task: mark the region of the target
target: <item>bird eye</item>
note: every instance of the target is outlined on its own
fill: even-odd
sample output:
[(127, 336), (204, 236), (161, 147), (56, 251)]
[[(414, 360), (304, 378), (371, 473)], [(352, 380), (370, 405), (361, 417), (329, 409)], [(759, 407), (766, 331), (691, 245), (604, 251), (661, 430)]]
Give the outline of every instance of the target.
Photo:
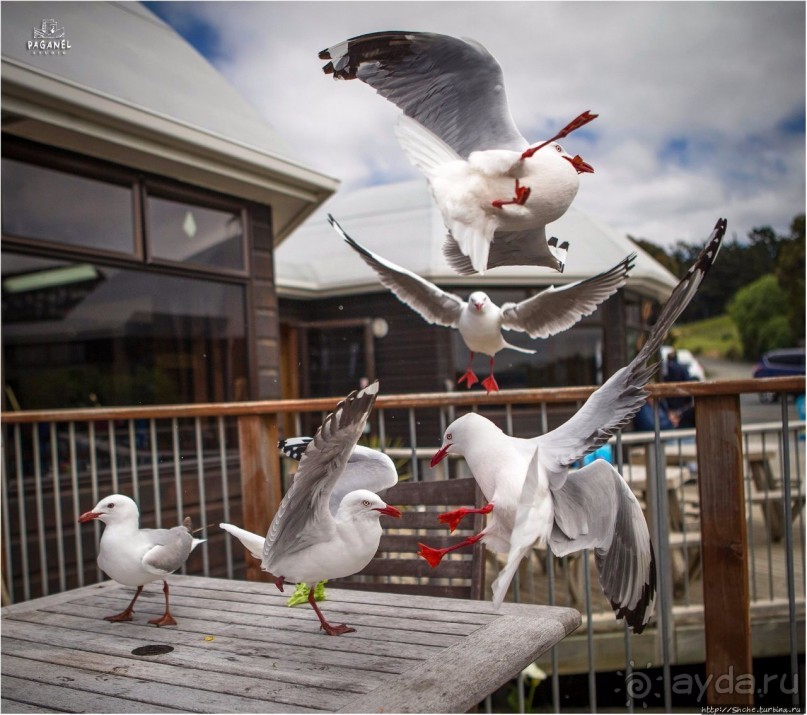
[(363, 506), (370, 506), (371, 502), (368, 500), (363, 500), (362, 503)]
[(557, 152), (561, 153), (563, 152), (563, 148), (559, 145), (556, 144), (555, 147)]
[(114, 503), (111, 502), (106, 505), (108, 509), (112, 509), (115, 507), (115, 503)]
[(447, 441), (451, 441), (453, 438), (452, 433), (446, 433), (445, 438)]

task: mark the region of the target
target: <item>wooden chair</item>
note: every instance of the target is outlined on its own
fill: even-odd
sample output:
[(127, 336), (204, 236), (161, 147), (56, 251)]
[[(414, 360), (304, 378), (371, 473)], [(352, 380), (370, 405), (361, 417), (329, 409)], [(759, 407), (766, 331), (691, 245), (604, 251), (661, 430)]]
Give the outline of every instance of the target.
[(377, 554), (363, 571), (351, 577), (329, 581), (328, 587), (383, 591), (407, 594), (482, 599), (484, 590), (484, 548), (481, 542), (446, 555), (437, 568), (433, 568), (422, 558), (417, 555), (419, 541), (438, 549), (452, 545), (482, 530), (485, 524), (483, 515), (466, 516), (452, 535), (446, 525), (438, 521), (438, 514), (461, 507), (481, 506), (485, 503), (475, 481), (471, 477), (444, 481), (424, 482), (401, 482), (380, 495), (388, 504), (398, 507), (404, 515), (399, 519), (382, 515), (381, 522), (384, 531)]

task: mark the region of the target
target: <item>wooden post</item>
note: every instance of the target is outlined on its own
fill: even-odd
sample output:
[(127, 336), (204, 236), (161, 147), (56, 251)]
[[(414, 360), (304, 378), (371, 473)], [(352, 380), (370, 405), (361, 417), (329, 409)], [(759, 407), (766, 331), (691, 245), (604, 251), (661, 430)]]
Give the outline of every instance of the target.
[(711, 706), (737, 706), (754, 705), (753, 688), (748, 688), (748, 676), (753, 673), (752, 667), (747, 534), (745, 511), (739, 394), (696, 397), (695, 412), (697, 431), (698, 479), (701, 510), (701, 529), (706, 660), (705, 672), (709, 682), (707, 690), (707, 704)]
[[(279, 458), (277, 450), (278, 432), (276, 415), (242, 415), (238, 417), (239, 446), (244, 529), (254, 533), (265, 535), (282, 498), (281, 477)], [(270, 575), (260, 569), (260, 563), (244, 549), (247, 580), (270, 581)]]

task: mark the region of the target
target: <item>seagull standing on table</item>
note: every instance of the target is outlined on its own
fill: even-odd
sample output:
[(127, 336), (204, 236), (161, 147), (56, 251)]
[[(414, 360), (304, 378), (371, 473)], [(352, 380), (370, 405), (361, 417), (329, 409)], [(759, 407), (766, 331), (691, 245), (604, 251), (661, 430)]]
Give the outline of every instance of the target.
[(632, 254), (611, 269), (591, 278), (556, 288), (552, 286), (532, 297), (518, 303), (506, 303), (499, 308), (483, 291), (472, 292), (467, 302), (407, 270), (373, 253), (347, 235), (333, 217), (328, 215), (330, 223), (344, 239), (378, 275), (382, 284), (395, 294), (398, 299), (420, 314), (427, 322), (457, 329), (470, 352), (470, 357), (466, 371), (458, 380), (458, 384), (466, 383), (468, 388), (479, 381), (471, 366), (476, 352), (490, 356), (490, 375), (480, 383), (490, 393), (499, 389), (494, 376), (494, 355), (506, 348), (532, 354), (536, 351), (509, 344), (502, 335), (502, 329), (525, 332), (533, 338), (547, 338), (570, 328), (585, 316), (592, 314), (598, 306), (624, 285), (636, 255)]
[(183, 565), (194, 548), (204, 541), (193, 537), (190, 517), (186, 517), (182, 525), (168, 529), (139, 529), (139, 509), (132, 499), (124, 495), (114, 494), (99, 501), (92, 511), (83, 513), (77, 521), (84, 523), (97, 519), (105, 524), (97, 559), (98, 567), (110, 578), (123, 585), (137, 588), (135, 595), (125, 610), (118, 614), (105, 617), (105, 621), (132, 621), (133, 607), (145, 584), (162, 578), (165, 601), (165, 611), (162, 617), (148, 620), (158, 626), (177, 625), (169, 610), (169, 587), (165, 578)]
[(464, 415), (447, 427), (441, 448), (430, 461), (433, 467), (449, 454), (463, 455), (489, 504), (480, 509), (465, 508), (444, 514), (439, 518), (453, 530), (465, 515), (472, 513), (491, 513), (489, 523), (483, 531), (454, 546), (437, 550), (421, 544), (421, 555), (434, 567), (446, 553), (482, 539), (490, 550), (508, 554), (507, 563), (493, 584), (494, 605), (500, 605), (522, 558), (537, 544), (547, 545), (557, 557), (593, 547), (601, 585), (618, 618), (624, 618), (633, 631), (640, 634), (651, 617), (655, 599), (655, 562), (647, 526), (639, 504), (626, 482), (608, 461), (599, 459), (572, 473), (570, 468), (628, 423), (647, 398), (646, 385), (657, 370), (658, 362), (647, 366), (647, 361), (655, 357), (670, 327), (689, 303), (713, 263), (726, 229), (726, 221), (720, 219), (701, 254), (674, 290), (635, 360), (608, 379), (564, 425), (531, 440), (506, 436), (495, 424), (475, 412)]
[[(353, 489), (342, 496), (335, 514), (331, 513), (330, 504), (332, 493), (343, 489), (339, 485), (359, 439), (379, 389), (377, 381), (360, 391), (351, 393), (326, 419), (303, 454), (293, 481), (269, 527), (262, 553), (262, 568), (277, 577), (276, 585), (282, 591), (284, 582), (315, 584), (320, 581), (348, 576), (359, 572), (369, 563), (377, 551), (382, 531), (379, 519), (382, 514), (400, 518), (400, 511), (384, 502), (378, 495), (366, 488)], [(344, 624), (334, 625), (327, 622), (314, 599), (314, 589), (309, 591), (309, 602), (319, 618), (323, 630), (329, 635), (338, 635), (355, 631)], [(389, 476), (381, 480), (394, 483)]]
[(495, 58), (478, 42), (438, 34), (414, 32), (379, 32), (351, 38), (320, 52), (319, 58), (330, 61), (322, 69), (336, 79), (363, 81), (404, 111), (396, 128), (399, 142), (412, 163), (425, 174), (449, 232), (443, 249), (450, 266), (460, 274), (469, 275), (502, 265), (539, 265), (562, 271), (569, 242), (558, 245), (555, 237), (547, 241), (545, 226), (563, 216), (578, 192), (580, 174), (595, 171), (579, 155), (572, 157), (556, 142), (598, 116), (585, 111), (550, 139), (530, 145), (514, 124), (507, 101), (502, 70)]

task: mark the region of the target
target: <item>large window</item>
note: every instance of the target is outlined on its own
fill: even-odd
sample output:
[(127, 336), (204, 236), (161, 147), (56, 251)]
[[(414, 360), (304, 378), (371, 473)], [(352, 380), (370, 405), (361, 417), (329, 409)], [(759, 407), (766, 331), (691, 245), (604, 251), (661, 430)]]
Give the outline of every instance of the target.
[(10, 139), (4, 142), (2, 196), (2, 296), (4, 393), (12, 408), (35, 409), (97, 405), (126, 405), (240, 400), (249, 399), (247, 292), (249, 283), (245, 232), (246, 206), (228, 198), (146, 177), (131, 171)]

